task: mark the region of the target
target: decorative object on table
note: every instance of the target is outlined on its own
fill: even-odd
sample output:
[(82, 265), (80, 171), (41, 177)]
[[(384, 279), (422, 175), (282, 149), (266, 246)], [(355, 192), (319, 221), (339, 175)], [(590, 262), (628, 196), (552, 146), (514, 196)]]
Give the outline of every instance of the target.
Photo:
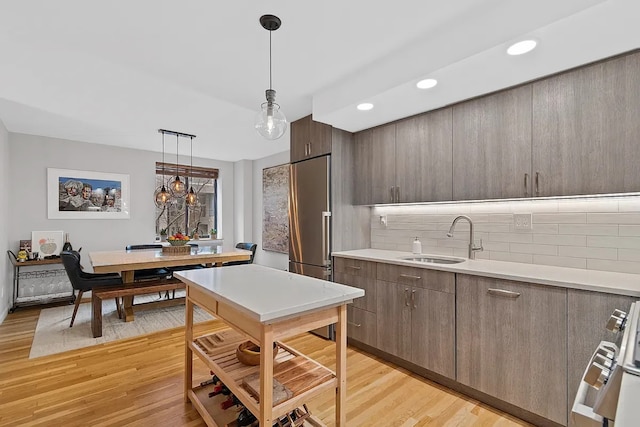
[(280, 110), (280, 106), (275, 101), (276, 95), (276, 91), (272, 89), (271, 60), (271, 42), (272, 32), (280, 28), (281, 24), (281, 20), (277, 16), (271, 15), (264, 15), (260, 17), (259, 21), (263, 28), (269, 31), (269, 89), (266, 90), (266, 102), (261, 104), (261, 110), (256, 117), (255, 122), (255, 129), (261, 136), (269, 140), (274, 140), (280, 138), (286, 130), (287, 122), (285, 115)]
[(19, 249), (20, 250), (24, 250), (28, 252), (31, 252), (32, 250), (32, 241), (30, 240), (20, 240)]
[(32, 250), (35, 252), (39, 252), (45, 257), (58, 256), (62, 250), (63, 244), (63, 231), (32, 231)]
[(179, 232), (173, 235), (169, 236), (167, 240), (172, 246), (179, 246), (186, 245), (186, 243), (191, 239), (187, 236)]
[[(239, 345), (236, 351), (236, 355), (239, 361), (245, 365), (256, 366), (260, 364), (260, 347), (254, 343), (250, 341), (246, 341)], [(273, 358), (275, 359), (277, 355), (278, 351), (277, 343), (273, 342)]]
[(131, 216), (129, 210), (130, 202), (129, 175), (99, 172), (47, 168), (48, 219), (127, 219)]
[(31, 252), (30, 255), (30, 259), (33, 260), (38, 260), (39, 258), (39, 252)]
[(26, 250), (20, 250), (17, 255), (16, 257), (17, 261), (22, 262), (26, 261), (28, 258), (28, 254)]
[(289, 163), (277, 166), (263, 169), (263, 215), (262, 248), (264, 250), (285, 253), (289, 253), (289, 227), (288, 204), (289, 180)]
[(62, 251), (69, 251), (73, 250), (72, 246), (69, 240), (69, 233), (66, 233), (65, 236), (65, 241), (62, 248)]
[(213, 239), (217, 239), (217, 230), (215, 229), (211, 229), (210, 232), (210, 238)]
[(163, 242), (167, 240), (167, 235), (168, 233), (166, 228), (160, 230), (160, 240)]

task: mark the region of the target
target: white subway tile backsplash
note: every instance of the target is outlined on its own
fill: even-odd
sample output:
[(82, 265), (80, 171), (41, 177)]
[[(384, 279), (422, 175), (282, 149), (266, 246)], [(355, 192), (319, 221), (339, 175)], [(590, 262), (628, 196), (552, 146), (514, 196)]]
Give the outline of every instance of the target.
[(558, 247), (552, 245), (532, 244), (510, 243), (510, 252), (521, 253), (526, 253), (544, 255), (557, 255)]
[[(482, 238), (485, 251), (476, 253), (477, 258), (588, 269), (636, 273), (640, 275), (640, 196), (585, 199), (532, 200), (478, 203), (454, 203), (448, 204), (376, 207), (371, 209), (371, 248), (410, 251), (413, 238), (417, 235), (422, 243), (423, 253), (468, 257), (469, 224), (465, 221), (457, 222), (453, 239), (445, 237), (456, 215), (469, 215), (474, 223), (474, 240), (477, 245)], [(513, 213), (532, 213), (532, 230), (515, 230)], [(386, 215), (388, 223), (386, 227), (380, 224), (379, 215)]]
[(640, 213), (587, 213), (587, 223), (596, 224), (640, 224)]
[(619, 199), (618, 203), (619, 207), (619, 212), (640, 212), (640, 197), (636, 196), (636, 197), (623, 198)]
[(586, 213), (562, 213), (552, 214), (538, 213), (534, 213), (532, 218), (533, 223), (554, 223), (558, 224), (565, 223), (576, 223), (574, 224), (586, 223)]
[(560, 267), (577, 268), (586, 269), (586, 260), (579, 258), (573, 258), (557, 256), (537, 255), (533, 255), (533, 264), (548, 265), (556, 266)]
[(526, 234), (522, 233), (512, 233), (489, 233), (489, 240), (499, 242), (529, 243), (533, 243), (533, 235), (529, 233)]
[(640, 236), (640, 225), (621, 225), (617, 228), (619, 228), (618, 234), (621, 236)]
[(533, 255), (531, 254), (504, 252), (491, 251), (490, 255), (490, 259), (500, 261), (516, 262), (529, 264), (533, 263)]
[(564, 246), (560, 246), (558, 249), (558, 255), (566, 257), (590, 259), (614, 260), (618, 259), (618, 248), (604, 248), (586, 247)]
[(618, 212), (618, 201), (615, 199), (611, 200), (607, 199), (596, 199), (576, 200), (572, 200), (560, 200), (558, 203), (558, 212)]
[(636, 249), (618, 249), (618, 260), (623, 261), (625, 261), (640, 262), (640, 250)]
[(596, 247), (623, 248), (636, 249), (640, 249), (640, 237), (634, 237), (600, 236), (587, 236), (587, 246)]
[(586, 236), (572, 235), (563, 235), (559, 234), (555, 235), (545, 234), (533, 234), (533, 243), (544, 244), (548, 245), (569, 246), (586, 246)]
[(577, 235), (581, 234), (586, 235), (593, 235), (614, 236), (618, 234), (618, 225), (605, 225), (583, 224), (559, 224), (559, 228), (558, 232), (561, 234), (572, 234)]

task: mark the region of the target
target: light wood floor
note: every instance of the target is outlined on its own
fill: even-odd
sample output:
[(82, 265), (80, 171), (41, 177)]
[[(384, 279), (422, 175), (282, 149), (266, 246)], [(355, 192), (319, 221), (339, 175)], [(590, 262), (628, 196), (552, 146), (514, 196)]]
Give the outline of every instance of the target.
[[(29, 360), (28, 356), (40, 309), (21, 309), (7, 317), (0, 327), (0, 426), (154, 426), (205, 426), (192, 405), (183, 403), (182, 380), (184, 349), (182, 328)], [(528, 426), (521, 421), (351, 347), (348, 351), (348, 373), (347, 414), (348, 426)], [(308, 333), (288, 340), (289, 344), (334, 370), (334, 344)], [(334, 393), (330, 391), (308, 403), (312, 412), (330, 426), (334, 425)], [(196, 326), (196, 333), (220, 328), (223, 324), (213, 321)], [(194, 370), (204, 380), (209, 377), (208, 371), (200, 361), (194, 363)], [(85, 305), (79, 309), (90, 309)]]

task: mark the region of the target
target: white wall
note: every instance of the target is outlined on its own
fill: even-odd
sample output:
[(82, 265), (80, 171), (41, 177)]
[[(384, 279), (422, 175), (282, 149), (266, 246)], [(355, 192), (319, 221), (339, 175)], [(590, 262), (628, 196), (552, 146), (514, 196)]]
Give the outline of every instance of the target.
[(253, 198), (253, 161), (249, 160), (242, 160), (234, 163), (234, 190), (235, 194), (234, 201), (234, 221), (235, 227), (234, 234), (237, 242), (253, 242), (252, 204)]
[(262, 183), (262, 170), (265, 168), (289, 163), (290, 159), (290, 152), (286, 151), (267, 157), (253, 161), (253, 235), (254, 237), (253, 242), (257, 244), (257, 250), (255, 260), (256, 263), (278, 269), (283, 270), (288, 270), (288, 254), (283, 254), (271, 251), (266, 251), (262, 250), (262, 232), (263, 210)]
[[(9, 177), (22, 177), (18, 185), (12, 186), (8, 200), (17, 201), (11, 209), (8, 220), (0, 223), (12, 225), (8, 231), (8, 243), (10, 248), (17, 248), (20, 239), (30, 239), (32, 230), (62, 230), (68, 233), (74, 249), (82, 247), (83, 266), (90, 267), (86, 254), (92, 251), (122, 249), (128, 244), (153, 242), (155, 235), (155, 206), (153, 200), (153, 193), (155, 189), (155, 161), (161, 161), (161, 153), (115, 147), (89, 143), (22, 134), (9, 133), (10, 156)], [(130, 219), (108, 220), (47, 220), (47, 193), (46, 188), (47, 168), (57, 168), (96, 171), (126, 174), (130, 175), (131, 212)], [(223, 239), (232, 247), (235, 240), (233, 233), (233, 163), (194, 157), (194, 165), (219, 168), (222, 199), (222, 220), (226, 232)], [(189, 164), (190, 159), (185, 156), (179, 159), (181, 163)]]
[[(0, 239), (0, 255), (1, 259), (0, 264), (0, 324), (7, 315), (11, 302), (12, 296), (12, 269), (6, 253), (9, 248), (9, 243), (7, 238), (10, 226), (9, 215), (9, 203), (0, 203), (0, 236), (4, 237)], [(0, 180), (5, 183), (11, 182), (10, 164), (9, 137), (8, 133), (2, 121), (0, 119)], [(10, 188), (13, 186), (6, 186)]]
[[(421, 240), (424, 253), (442, 254), (467, 257), (469, 237), (468, 223), (461, 221), (457, 223), (453, 238), (447, 238), (446, 234), (454, 218), (461, 214), (469, 215), (473, 219), (476, 244), (483, 238), (484, 251), (475, 253), (477, 258), (587, 269), (640, 274), (640, 196), (628, 196), (585, 199), (527, 200), (518, 201), (440, 204), (420, 206), (376, 207), (371, 209), (371, 248), (411, 251), (411, 244), (416, 235)], [(514, 226), (514, 215), (520, 213), (532, 213), (532, 230), (516, 230)], [(380, 224), (380, 215), (387, 215), (387, 226)]]

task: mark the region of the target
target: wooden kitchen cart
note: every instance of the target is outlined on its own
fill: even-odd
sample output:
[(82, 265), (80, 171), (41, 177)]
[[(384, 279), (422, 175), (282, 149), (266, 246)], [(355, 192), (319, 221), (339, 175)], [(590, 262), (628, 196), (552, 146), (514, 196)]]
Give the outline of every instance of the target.
[[(256, 265), (242, 265), (228, 267), (186, 271), (175, 275), (187, 285), (185, 332), (185, 364), (184, 401), (191, 401), (208, 425), (222, 427), (231, 421), (228, 414), (221, 410), (216, 399), (210, 399), (205, 387), (193, 386), (193, 354), (203, 361), (258, 420), (261, 426), (271, 427), (275, 421), (324, 391), (336, 388), (336, 426), (346, 426), (346, 304), (365, 294), (360, 289)], [(336, 323), (336, 371), (334, 372), (279, 341), (294, 335)], [(193, 311), (196, 304), (227, 324), (231, 328), (201, 337), (193, 337)], [(261, 347), (259, 367), (243, 365), (236, 358), (236, 347), (248, 339)], [(291, 397), (274, 405), (272, 393), (274, 378), (290, 391)], [(242, 384), (252, 374), (259, 377), (259, 398), (248, 391)], [(274, 360), (273, 342), (278, 343)]]

